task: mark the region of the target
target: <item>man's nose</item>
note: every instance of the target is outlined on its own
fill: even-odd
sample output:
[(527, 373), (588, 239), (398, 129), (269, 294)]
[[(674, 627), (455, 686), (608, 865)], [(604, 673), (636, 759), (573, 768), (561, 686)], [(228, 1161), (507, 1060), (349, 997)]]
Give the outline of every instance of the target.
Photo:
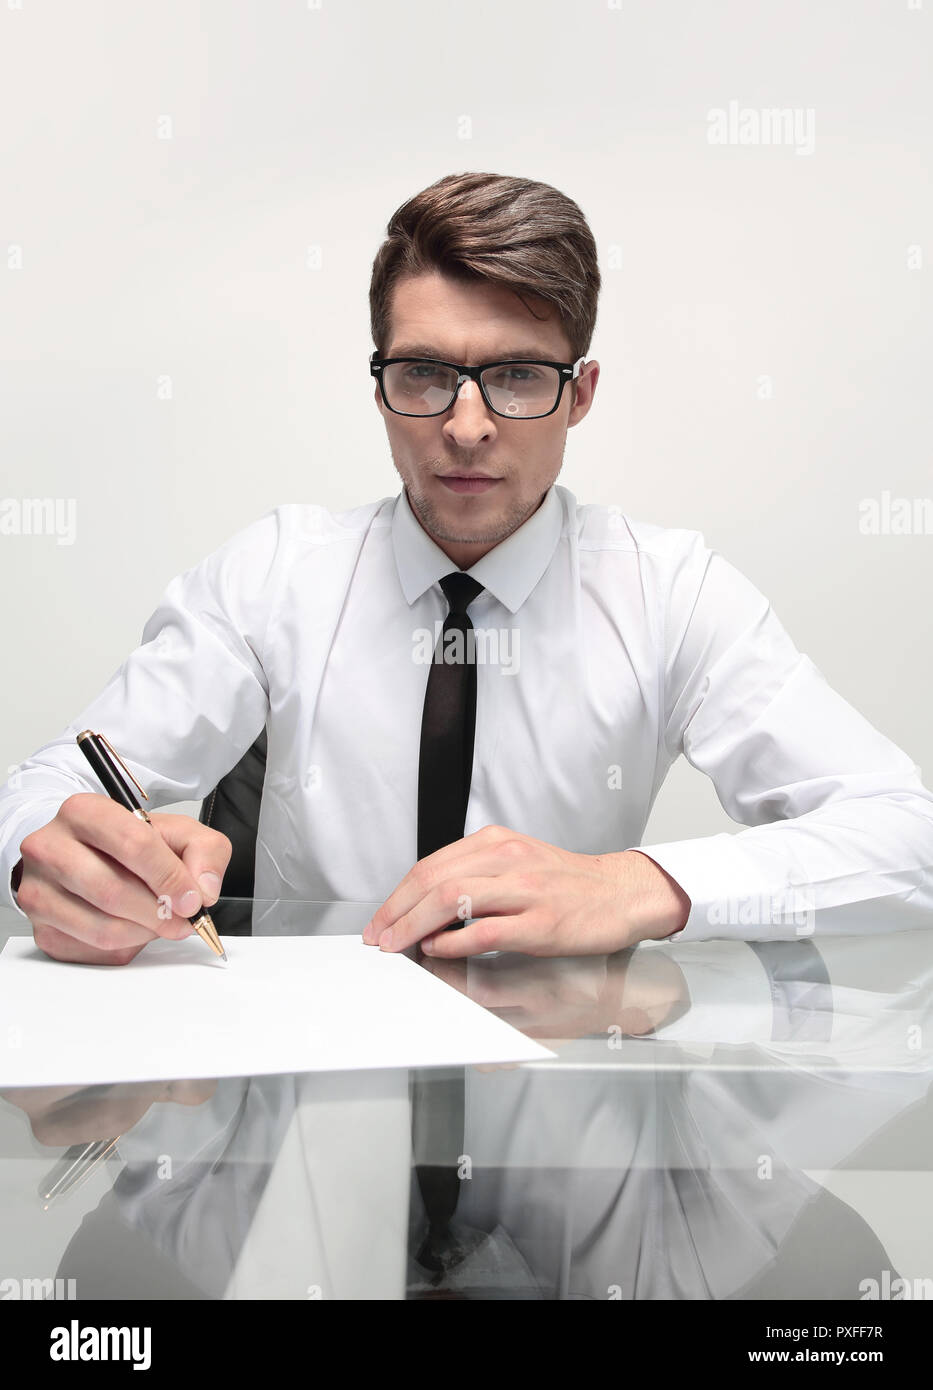
[(468, 379), (462, 383), (444, 426), (444, 432), (464, 446), (472, 446), (495, 433), (494, 416), (485, 403), (477, 383)]

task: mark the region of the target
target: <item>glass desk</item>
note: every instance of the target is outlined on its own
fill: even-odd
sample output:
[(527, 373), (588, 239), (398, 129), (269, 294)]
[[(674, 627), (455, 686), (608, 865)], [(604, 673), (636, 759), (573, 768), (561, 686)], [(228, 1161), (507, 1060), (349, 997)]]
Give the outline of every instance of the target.
[[(933, 1298), (933, 1128), (931, 1124), (933, 929), (886, 935), (881, 925), (864, 935), (765, 942), (650, 943), (614, 956), (553, 960), (504, 955), (422, 965), (550, 1048), (555, 1060), (483, 1069), (320, 1073), (4, 1091), (0, 1104), (0, 1298), (86, 1300), (852, 1300)], [(211, 910), (222, 936), (359, 933), (378, 904), (224, 900)], [(427, 1170), (450, 1180), (452, 1151), (455, 1203), (445, 1251), (425, 1256)], [(85, 1154), (81, 1174), (52, 1171), (69, 1150), (116, 1137), (109, 1149)], [(0, 937), (25, 934), (23, 918), (0, 911)]]

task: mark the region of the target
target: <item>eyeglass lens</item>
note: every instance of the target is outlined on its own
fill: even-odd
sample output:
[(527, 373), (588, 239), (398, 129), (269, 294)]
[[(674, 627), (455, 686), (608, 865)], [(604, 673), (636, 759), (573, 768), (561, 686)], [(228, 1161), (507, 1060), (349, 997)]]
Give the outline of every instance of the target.
[[(508, 417), (533, 417), (549, 413), (555, 406), (560, 386), (560, 373), (556, 368), (516, 362), (489, 367), (482, 374), (483, 386), (494, 411)], [(457, 384), (457, 373), (452, 367), (429, 362), (409, 360), (391, 364), (383, 370), (383, 383), (389, 406), (403, 413), (417, 415), (440, 414), (450, 407)]]

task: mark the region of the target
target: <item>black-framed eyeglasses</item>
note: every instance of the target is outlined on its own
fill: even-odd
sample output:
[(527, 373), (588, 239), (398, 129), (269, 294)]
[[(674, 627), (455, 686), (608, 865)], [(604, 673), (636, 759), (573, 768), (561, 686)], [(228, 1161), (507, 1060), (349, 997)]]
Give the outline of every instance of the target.
[(374, 352), (369, 362), (371, 375), (378, 381), (383, 401), (389, 410), (402, 415), (424, 417), (441, 415), (451, 408), (465, 380), (475, 381), (487, 406), (493, 413), (509, 419), (538, 419), (553, 413), (558, 407), (565, 384), (578, 377), (585, 358), (581, 357), (574, 363), (509, 359), (469, 367), (429, 358), (401, 357), (379, 358)]

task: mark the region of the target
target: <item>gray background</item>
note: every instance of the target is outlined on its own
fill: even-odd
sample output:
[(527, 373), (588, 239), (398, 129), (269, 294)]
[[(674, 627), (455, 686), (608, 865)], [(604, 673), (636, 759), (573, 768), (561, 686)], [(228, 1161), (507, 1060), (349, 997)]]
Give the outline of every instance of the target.
[[(597, 240), (605, 283), (591, 352), (603, 369), (591, 414), (570, 433), (561, 481), (581, 500), (616, 504), (640, 520), (697, 529), (767, 595), (794, 639), (841, 693), (930, 772), (933, 730), (929, 716), (931, 535), (861, 535), (862, 500), (933, 495), (929, 420), (933, 200), (929, 180), (933, 0), (773, 0), (471, 3), (274, 0), (0, 0), (0, 496), (75, 499), (76, 543), (60, 546), (54, 536), (0, 535), (7, 663), (0, 693), (0, 775), (60, 730), (95, 695), (130, 650), (168, 580), (277, 503), (309, 500), (340, 509), (400, 490), (368, 378), (368, 274), (390, 213), (407, 197), (449, 171), (482, 170), (550, 181), (581, 204)], [(668, 780), (648, 829), (646, 843), (731, 828), (709, 782), (681, 761)], [(709, 144), (709, 111), (729, 105), (813, 111), (814, 147)]]

